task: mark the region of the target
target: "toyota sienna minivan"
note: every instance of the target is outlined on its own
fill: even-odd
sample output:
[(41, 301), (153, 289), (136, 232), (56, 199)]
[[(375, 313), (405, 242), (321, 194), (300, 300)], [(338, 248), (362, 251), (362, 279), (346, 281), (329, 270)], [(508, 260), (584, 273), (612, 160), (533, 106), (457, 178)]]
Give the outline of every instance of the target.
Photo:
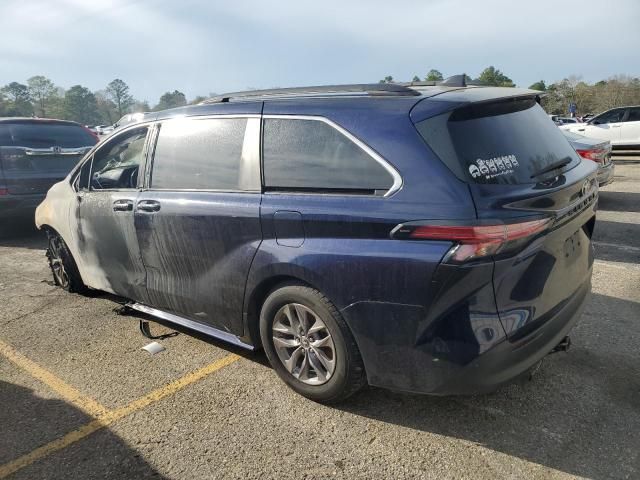
[(127, 299), (131, 308), (163, 320), (250, 349), (263, 349), (277, 374), (295, 391), (318, 402), (338, 402), (367, 384), (402, 391), (444, 395), (486, 392), (527, 372), (550, 352), (567, 343), (567, 336), (580, 315), (591, 286), (593, 256), (592, 241), (598, 190), (595, 164), (582, 161), (538, 103), (537, 91), (513, 88), (467, 87), (462, 81), (431, 86), (386, 84), (301, 88), (236, 93), (212, 98), (199, 105), (152, 113), (114, 133), (91, 150), (65, 180), (53, 186), (35, 214), (37, 226), (49, 234), (48, 257), (56, 284), (69, 291), (102, 290)]

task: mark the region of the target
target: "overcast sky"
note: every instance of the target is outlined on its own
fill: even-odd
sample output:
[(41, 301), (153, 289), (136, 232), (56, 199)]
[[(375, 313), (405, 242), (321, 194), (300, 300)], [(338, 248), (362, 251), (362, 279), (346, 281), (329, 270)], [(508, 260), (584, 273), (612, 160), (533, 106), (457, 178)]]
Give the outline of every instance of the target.
[(617, 74), (640, 75), (640, 0), (465, 0), (379, 1), (317, 0), (247, 1), (165, 0), (0, 0), (0, 85), (43, 74), (65, 89), (77, 83), (96, 91), (116, 77), (127, 81), (134, 96), (154, 104), (164, 91), (178, 89), (190, 97), (243, 89), (325, 84), (374, 82), (388, 74), (399, 80), (409, 80), (416, 74), (422, 77), (433, 67), (448, 75), (465, 72), (474, 77), (487, 65), (494, 65), (523, 87), (541, 79), (551, 83), (574, 73), (590, 83)]

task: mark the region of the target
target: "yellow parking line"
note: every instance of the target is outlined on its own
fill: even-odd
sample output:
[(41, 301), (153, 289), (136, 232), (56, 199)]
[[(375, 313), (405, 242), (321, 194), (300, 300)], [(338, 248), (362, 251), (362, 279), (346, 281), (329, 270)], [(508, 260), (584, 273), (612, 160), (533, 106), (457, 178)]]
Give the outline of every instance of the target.
[(6, 358), (57, 393), (65, 400), (86, 413), (93, 417), (100, 417), (108, 413), (108, 409), (93, 399), (83, 394), (79, 391), (26, 357), (7, 344), (0, 340), (0, 354)]
[(47, 444), (42, 446), (23, 456), (0, 467), (0, 480), (46, 456), (62, 449), (113, 423), (118, 420), (162, 399), (172, 395), (189, 385), (194, 383), (212, 373), (240, 359), (239, 355), (231, 354), (202, 368), (188, 374), (175, 381), (170, 383), (151, 392), (123, 407), (105, 413), (89, 423)]

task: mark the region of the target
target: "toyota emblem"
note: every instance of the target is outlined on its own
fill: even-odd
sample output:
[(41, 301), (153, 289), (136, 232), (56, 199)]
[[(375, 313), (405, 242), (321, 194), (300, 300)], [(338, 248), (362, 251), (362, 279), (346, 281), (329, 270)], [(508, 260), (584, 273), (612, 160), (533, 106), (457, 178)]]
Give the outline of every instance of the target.
[(585, 196), (588, 192), (589, 191), (591, 182), (589, 180), (585, 180), (581, 187), (580, 196)]

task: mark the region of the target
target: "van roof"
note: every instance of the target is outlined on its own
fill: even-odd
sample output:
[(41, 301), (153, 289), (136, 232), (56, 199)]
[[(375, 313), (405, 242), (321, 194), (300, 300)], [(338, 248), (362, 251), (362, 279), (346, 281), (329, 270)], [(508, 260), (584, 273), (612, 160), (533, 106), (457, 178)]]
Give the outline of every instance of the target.
[(434, 99), (440, 103), (455, 104), (459, 105), (503, 98), (526, 97), (541, 95), (540, 91), (510, 87), (458, 86), (448, 85), (444, 82), (433, 85), (426, 85), (422, 82), (411, 84), (356, 84), (302, 87), (236, 92), (215, 96), (196, 105), (189, 105), (157, 112), (146, 113), (134, 122), (160, 120), (184, 115), (189, 116), (220, 112), (219, 107), (235, 105), (240, 110), (242, 105), (255, 104), (259, 102), (278, 102), (285, 101), (292, 106), (297, 105), (308, 105), (310, 101), (314, 103), (330, 101), (347, 102), (366, 102), (373, 107), (390, 102), (401, 102), (408, 113), (419, 103), (427, 99)]

